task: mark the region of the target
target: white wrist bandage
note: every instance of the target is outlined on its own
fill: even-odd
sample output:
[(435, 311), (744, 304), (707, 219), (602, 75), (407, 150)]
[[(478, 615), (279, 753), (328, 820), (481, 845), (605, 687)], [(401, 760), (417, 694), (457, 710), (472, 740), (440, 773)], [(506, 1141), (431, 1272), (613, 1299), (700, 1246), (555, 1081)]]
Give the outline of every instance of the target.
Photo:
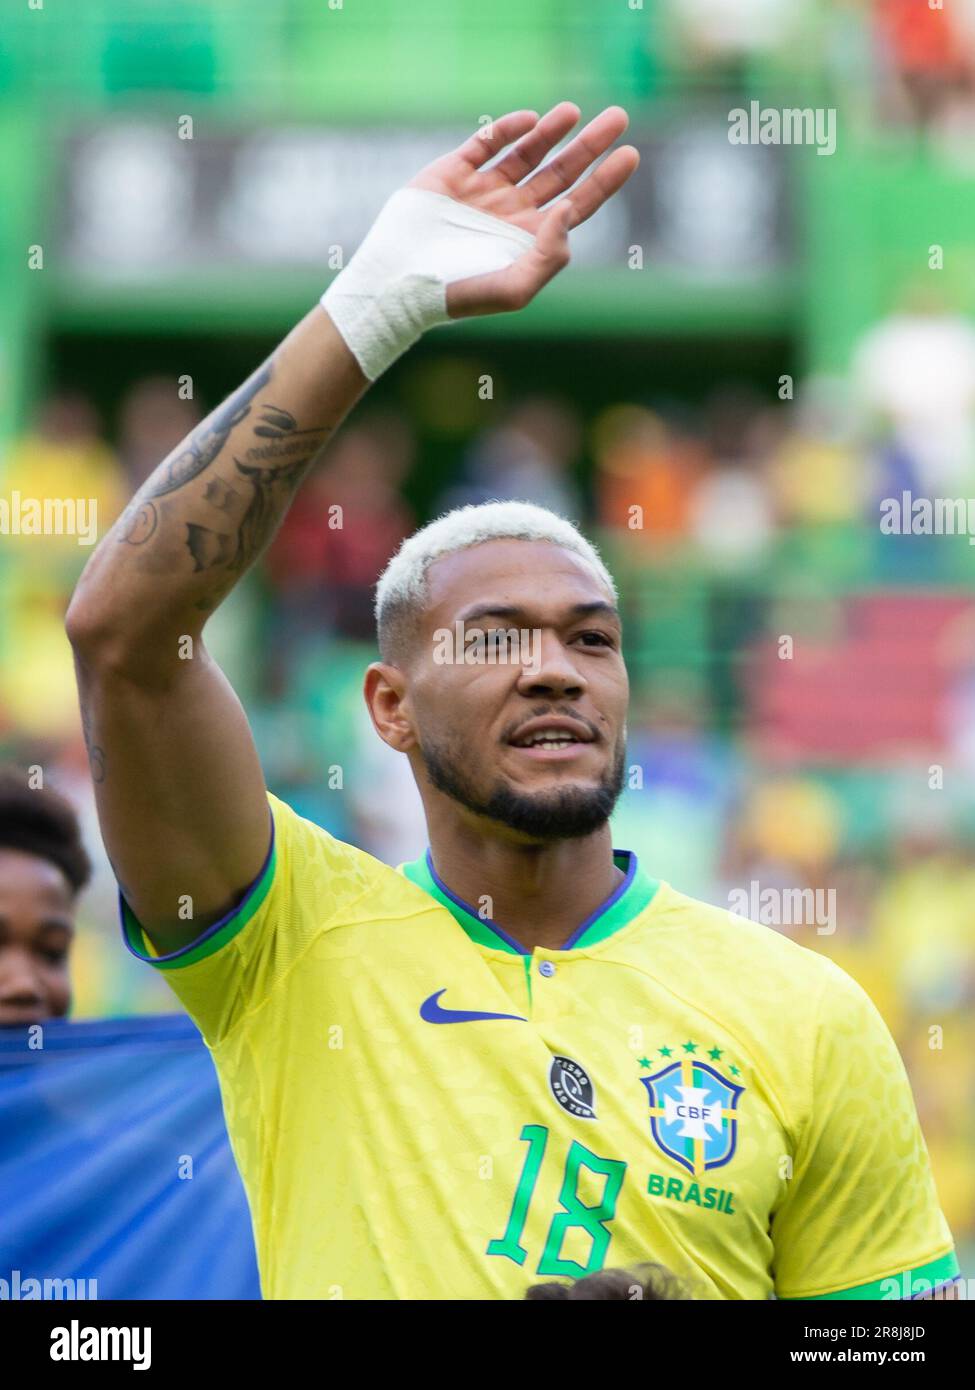
[(367, 378), (374, 381), (430, 327), (450, 321), (446, 309), (446, 290), (449, 283), (506, 268), (535, 244), (532, 234), (441, 194), (415, 188), (402, 188), (388, 199), (355, 255), (328, 288), (320, 300)]

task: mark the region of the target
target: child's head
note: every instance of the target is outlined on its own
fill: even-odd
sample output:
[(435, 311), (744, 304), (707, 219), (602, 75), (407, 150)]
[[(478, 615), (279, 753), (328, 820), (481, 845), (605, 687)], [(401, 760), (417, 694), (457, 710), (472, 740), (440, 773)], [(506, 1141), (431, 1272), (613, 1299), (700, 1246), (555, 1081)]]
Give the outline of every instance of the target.
[(65, 800), (49, 790), (28, 788), (26, 772), (0, 770), (0, 1026), (22, 1025), (65, 1016), (70, 1006), (68, 954), (73, 935), (77, 898), (90, 877), (90, 863), (81, 841), (76, 814)]

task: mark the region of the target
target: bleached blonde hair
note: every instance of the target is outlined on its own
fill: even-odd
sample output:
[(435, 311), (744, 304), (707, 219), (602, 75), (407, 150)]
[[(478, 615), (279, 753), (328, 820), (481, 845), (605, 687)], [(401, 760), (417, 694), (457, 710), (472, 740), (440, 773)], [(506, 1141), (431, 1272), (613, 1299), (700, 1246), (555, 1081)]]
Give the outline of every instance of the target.
[(380, 651), (384, 660), (395, 662), (402, 653), (410, 630), (414, 628), (427, 600), (427, 573), (431, 564), (441, 557), (494, 539), (543, 540), (561, 547), (576, 555), (608, 589), (615, 603), (618, 598), (616, 586), (597, 549), (578, 529), (573, 522), (539, 505), (522, 501), (492, 501), (458, 507), (431, 522), (403, 541), (377, 581), (375, 612)]

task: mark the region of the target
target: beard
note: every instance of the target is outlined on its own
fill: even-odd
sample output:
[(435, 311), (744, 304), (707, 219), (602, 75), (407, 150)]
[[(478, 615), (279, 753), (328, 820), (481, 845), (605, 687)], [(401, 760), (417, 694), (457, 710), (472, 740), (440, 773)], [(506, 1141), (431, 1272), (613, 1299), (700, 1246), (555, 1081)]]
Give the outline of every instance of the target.
[(625, 747), (621, 744), (602, 780), (595, 786), (569, 785), (538, 793), (522, 792), (500, 782), (486, 795), (478, 792), (466, 772), (467, 759), (463, 755), (455, 756), (444, 747), (424, 744), (421, 748), (427, 776), (432, 786), (475, 814), (540, 841), (553, 841), (588, 836), (606, 824), (623, 789), (625, 774)]

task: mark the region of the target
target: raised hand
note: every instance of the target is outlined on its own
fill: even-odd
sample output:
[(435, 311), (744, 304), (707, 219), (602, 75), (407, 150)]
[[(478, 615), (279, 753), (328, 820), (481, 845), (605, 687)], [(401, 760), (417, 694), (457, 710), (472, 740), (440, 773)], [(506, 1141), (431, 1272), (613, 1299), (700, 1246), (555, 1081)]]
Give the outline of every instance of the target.
[[(624, 184), (639, 164), (639, 153), (632, 145), (619, 146), (595, 168), (591, 167), (628, 128), (628, 116), (617, 105), (600, 112), (544, 169), (539, 167), (545, 157), (579, 121), (579, 107), (563, 101), (540, 118), (534, 111), (513, 111), (472, 136), (457, 149), (429, 164), (408, 185), (445, 195), (535, 234), (535, 245), (506, 269), (450, 283), (447, 292), (447, 312), (453, 318), (507, 311), (525, 306), (569, 261), (568, 232), (594, 214)], [(510, 144), (508, 152), (489, 168), (485, 166)]]

